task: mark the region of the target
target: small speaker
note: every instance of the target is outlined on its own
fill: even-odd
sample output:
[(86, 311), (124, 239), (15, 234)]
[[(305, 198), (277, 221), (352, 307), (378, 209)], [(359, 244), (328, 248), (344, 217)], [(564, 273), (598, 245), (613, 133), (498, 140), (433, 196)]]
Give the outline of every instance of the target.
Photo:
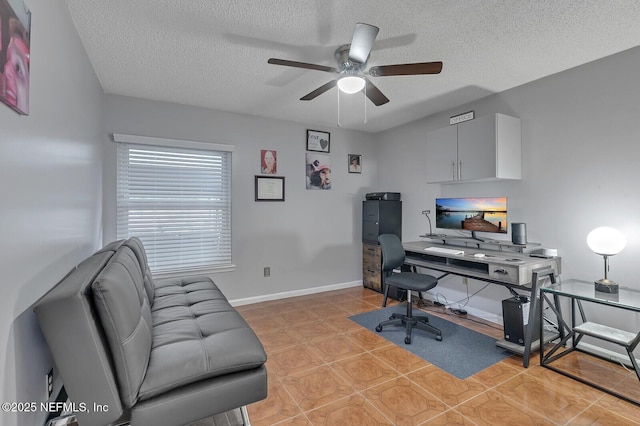
[(512, 243), (522, 245), (527, 244), (526, 223), (512, 223)]

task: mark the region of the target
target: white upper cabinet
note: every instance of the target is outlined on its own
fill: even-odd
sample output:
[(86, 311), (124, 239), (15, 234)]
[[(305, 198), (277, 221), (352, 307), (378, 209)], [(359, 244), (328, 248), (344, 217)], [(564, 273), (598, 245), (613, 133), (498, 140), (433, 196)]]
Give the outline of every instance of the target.
[(457, 126), (448, 126), (450, 127), (441, 128), (428, 133), (427, 140), (427, 182), (443, 182), (456, 180), (457, 172)]
[(427, 183), (443, 183), (466, 182), (502, 179), (521, 179), (521, 128), (520, 119), (502, 114), (493, 114), (432, 131), (427, 134)]

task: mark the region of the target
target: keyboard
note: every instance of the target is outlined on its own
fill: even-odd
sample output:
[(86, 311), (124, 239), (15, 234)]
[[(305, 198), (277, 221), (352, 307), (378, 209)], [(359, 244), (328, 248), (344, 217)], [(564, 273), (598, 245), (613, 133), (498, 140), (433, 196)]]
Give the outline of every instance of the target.
[(455, 249), (451, 249), (439, 247), (429, 247), (424, 249), (424, 251), (428, 252), (444, 254), (456, 255), (460, 255), (464, 254), (464, 250)]

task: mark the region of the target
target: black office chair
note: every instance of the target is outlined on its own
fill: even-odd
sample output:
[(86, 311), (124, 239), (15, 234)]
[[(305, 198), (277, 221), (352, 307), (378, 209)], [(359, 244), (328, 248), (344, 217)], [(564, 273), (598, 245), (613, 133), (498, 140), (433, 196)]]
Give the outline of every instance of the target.
[(442, 341), (442, 336), (441, 331), (430, 324), (427, 316), (413, 316), (412, 312), (411, 291), (423, 292), (434, 288), (438, 281), (434, 276), (412, 272), (402, 272), (394, 273), (393, 270), (400, 267), (404, 264), (405, 256), (405, 252), (399, 237), (394, 234), (383, 234), (378, 237), (382, 253), (382, 267), (385, 287), (384, 294), (383, 307), (386, 306), (389, 288), (389, 285), (406, 291), (407, 303), (407, 310), (406, 315), (403, 314), (393, 313), (389, 320), (379, 323), (375, 331), (380, 332), (386, 325), (402, 325), (406, 327), (406, 331), (405, 344), (411, 344), (411, 339), (412, 331), (413, 327), (433, 333), (437, 341)]

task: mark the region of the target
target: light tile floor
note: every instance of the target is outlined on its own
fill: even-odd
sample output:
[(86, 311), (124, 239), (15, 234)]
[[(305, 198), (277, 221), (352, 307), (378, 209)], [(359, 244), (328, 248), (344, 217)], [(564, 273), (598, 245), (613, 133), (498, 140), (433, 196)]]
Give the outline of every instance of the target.
[[(372, 332), (364, 329), (347, 318), (352, 315), (381, 308), (382, 295), (364, 288), (351, 288), (342, 290), (237, 307), (258, 335), (268, 354), (267, 366), (269, 382), (267, 399), (247, 407), (252, 425), (548, 425), (615, 425), (640, 424), (640, 407), (629, 403), (540, 366), (538, 353), (532, 355), (530, 368), (522, 368), (522, 357), (514, 355), (464, 380), (460, 380)], [(615, 385), (640, 389), (635, 375), (620, 368), (611, 371), (610, 364), (577, 357), (564, 358), (565, 367), (579, 374), (583, 371), (591, 377)], [(425, 308), (430, 315), (446, 315), (447, 319), (497, 338), (502, 338), (502, 329), (494, 324), (446, 313), (443, 308)]]

